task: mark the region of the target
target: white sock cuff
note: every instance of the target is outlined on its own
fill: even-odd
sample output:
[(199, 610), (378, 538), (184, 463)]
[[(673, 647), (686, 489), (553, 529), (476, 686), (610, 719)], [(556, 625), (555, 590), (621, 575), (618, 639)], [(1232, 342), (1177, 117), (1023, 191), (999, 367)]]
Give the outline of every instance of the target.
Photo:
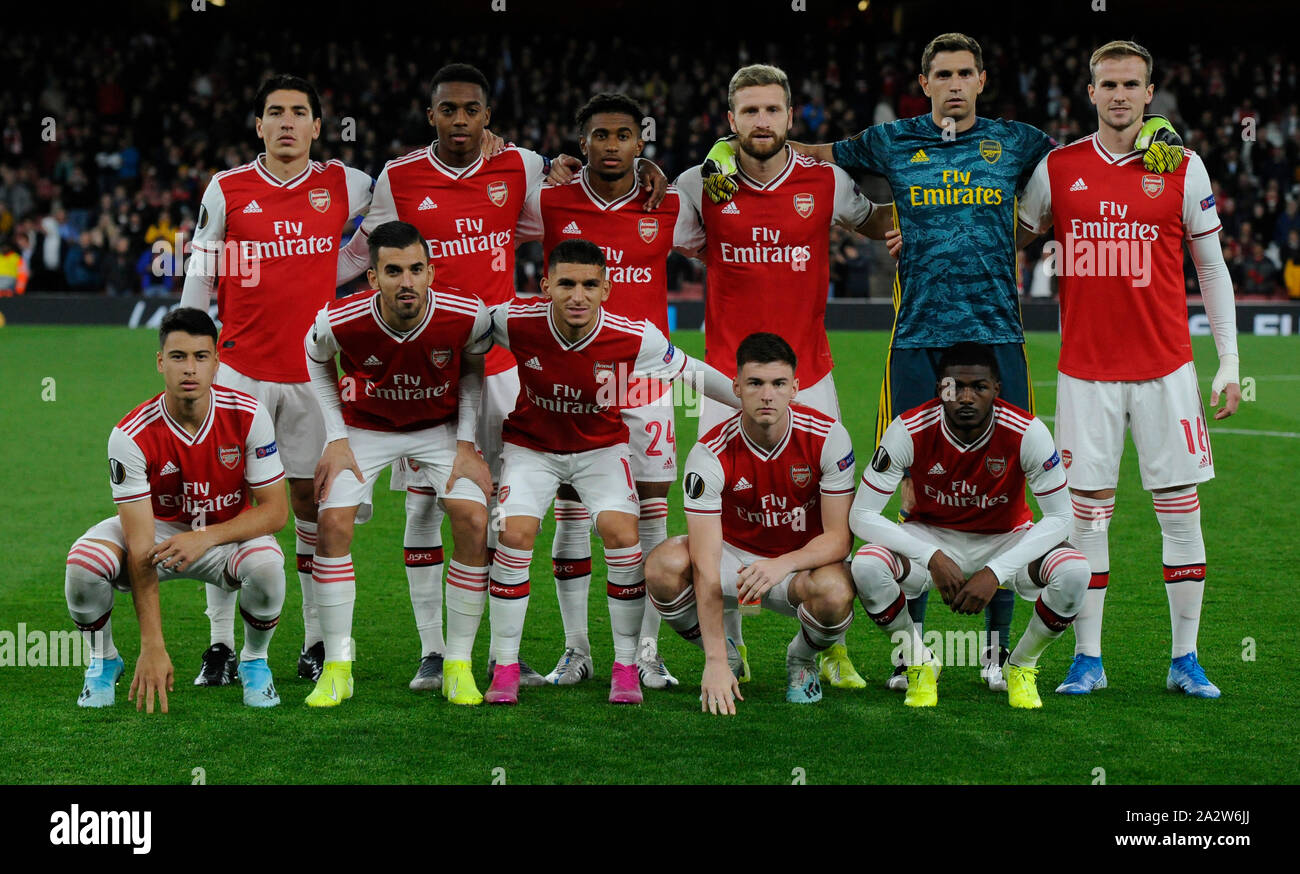
[(68, 555), (66, 565), (78, 568), (106, 581), (111, 581), (117, 578), (122, 570), (120, 561), (113, 552), (101, 544), (91, 540), (82, 539), (75, 542)]
[(1114, 512), (1115, 496), (1104, 498), (1098, 498), (1084, 497), (1071, 492), (1070, 498), (1076, 526), (1082, 526), (1096, 530), (1102, 530), (1108, 527)]

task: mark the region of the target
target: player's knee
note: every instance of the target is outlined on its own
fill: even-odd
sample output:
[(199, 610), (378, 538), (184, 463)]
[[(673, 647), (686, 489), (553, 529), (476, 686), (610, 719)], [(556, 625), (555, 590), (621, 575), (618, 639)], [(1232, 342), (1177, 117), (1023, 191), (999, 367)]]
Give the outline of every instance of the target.
[(855, 590), (848, 575), (837, 568), (824, 568), (810, 577), (809, 596), (806, 601), (810, 613), (822, 624), (835, 624), (844, 620), (852, 611)]
[(604, 519), (599, 520), (597, 525), (603, 543), (606, 549), (624, 549), (637, 545), (640, 540), (636, 517), (627, 514), (615, 514), (619, 517), (616, 521)]
[(412, 524), (419, 526), (431, 526), (439, 516), (439, 509), (436, 495), (409, 490), (405, 494), (405, 511), (408, 527)]
[(1066, 613), (1075, 612), (1082, 603), (1088, 588), (1091, 577), (1091, 569), (1084, 555), (1072, 546), (1062, 546), (1044, 556), (1040, 572), (1041, 585), (1058, 592), (1058, 598), (1054, 600)]
[(487, 539), (488, 512), (486, 506), (470, 501), (462, 501), (448, 506), (448, 515), (451, 520), (453, 537), (456, 545), (475, 551), (486, 549)]
[(347, 554), (350, 550), (354, 527), (353, 515), (344, 508), (336, 509), (331, 508), (321, 512), (318, 521), (318, 554), (333, 556)]
[(295, 519), (311, 522), (317, 521), (318, 511), (314, 493), (314, 479), (289, 479), (289, 486), (290, 505)]
[(686, 535), (680, 535), (666, 540), (658, 546), (647, 556), (645, 569), (647, 589), (653, 598), (663, 602), (670, 601), (682, 592), (690, 582), (690, 559)]
[(104, 545), (94, 541), (83, 539), (74, 543), (67, 556), (65, 568), (65, 594), (70, 607), (83, 607), (93, 602), (97, 603), (112, 593), (105, 591), (109, 584), (122, 577), (122, 567), (119, 558)]
[(235, 579), (239, 582), (241, 591), (241, 602), (257, 615), (270, 611), (277, 616), (283, 604), (286, 586), (283, 554), (276, 548), (259, 548), (244, 555), (237, 553), (234, 560), (237, 568)]
[(878, 590), (886, 588), (895, 580), (896, 560), (892, 553), (885, 547), (877, 545), (865, 545), (854, 554), (850, 567), (853, 584), (857, 592), (866, 598)]

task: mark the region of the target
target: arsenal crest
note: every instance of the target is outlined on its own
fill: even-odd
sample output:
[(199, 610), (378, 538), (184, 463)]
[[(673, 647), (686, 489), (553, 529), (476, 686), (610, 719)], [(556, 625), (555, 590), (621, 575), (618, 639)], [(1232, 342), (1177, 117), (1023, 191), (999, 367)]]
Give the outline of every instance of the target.
[(1072, 453), (1068, 450), (1062, 450), (1060, 454), (1065, 467), (1067, 469), (1072, 465)]
[(331, 196), (329, 190), (325, 188), (315, 188), (308, 193), (309, 204), (316, 210), (323, 213), (327, 212), (331, 203)]
[(497, 181), (488, 184), (486, 189), (488, 197), (492, 204), (498, 207), (504, 206), (508, 198), (508, 186), (506, 182), (502, 181)]
[(451, 359), (453, 354), (451, 349), (435, 349), (430, 352), (431, 360), (434, 366), (441, 369), (447, 365)]
[(1153, 199), (1159, 196), (1163, 191), (1165, 186), (1164, 177), (1158, 174), (1146, 174), (1142, 176), (1141, 185), (1143, 192)]
[(652, 242), (657, 236), (659, 225), (658, 219), (653, 217), (641, 218), (638, 223), (638, 232), (641, 239), (647, 244)]
[(1002, 145), (999, 141), (987, 139), (980, 141), (979, 148), (979, 154), (985, 161), (991, 164), (997, 163), (1002, 154)]
[(1007, 461), (1006, 457), (986, 457), (985, 462), (987, 470), (992, 476), (997, 477), (1001, 476), (1006, 471), (1007, 465)]
[(238, 467), (242, 456), (241, 448), (237, 445), (230, 446), (220, 446), (218, 449), (219, 460), (227, 469), (234, 470)]
[(802, 218), (807, 218), (813, 213), (814, 207), (814, 196), (809, 193), (800, 193), (794, 195), (794, 208), (797, 214)]
[(498, 499), (499, 503), (503, 504), (507, 501), (510, 491), (510, 485), (504, 485), (499, 487), (498, 492)]
[(810, 482), (811, 476), (811, 470), (808, 464), (798, 464), (790, 466), (790, 476), (795, 485), (801, 487), (805, 486)]
[(598, 383), (605, 383), (614, 378), (615, 374), (615, 368), (613, 363), (599, 362), (594, 363), (594, 377)]

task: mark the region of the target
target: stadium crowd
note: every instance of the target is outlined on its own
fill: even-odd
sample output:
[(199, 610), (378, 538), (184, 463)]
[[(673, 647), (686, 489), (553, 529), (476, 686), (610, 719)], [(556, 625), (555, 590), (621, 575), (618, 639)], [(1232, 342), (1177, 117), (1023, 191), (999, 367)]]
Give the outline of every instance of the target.
[[(377, 176), (385, 161), (429, 142), (427, 78), (442, 61), (462, 58), (487, 70), (494, 89), (493, 129), (508, 140), (549, 155), (575, 152), (572, 115), (596, 91), (623, 91), (641, 103), (654, 123), (646, 152), (671, 178), (702, 159), (712, 141), (726, 130), (726, 82), (738, 64), (763, 61), (785, 67), (794, 86), (795, 140), (826, 143), (868, 126), (930, 111), (916, 79), (920, 51), (934, 27), (868, 40), (860, 29), (834, 22), (827, 33), (781, 43), (741, 42), (738, 52), (696, 42), (689, 51), (610, 36), (596, 42), (570, 32), (466, 38), (429, 37), (415, 59), (400, 59), (386, 38), (298, 40), (284, 48), (250, 49), (228, 31), (215, 40), (112, 34), (87, 39), (76, 54), (55, 55), (55, 37), (15, 33), (0, 44), (0, 63), (10, 74), (0, 91), (0, 294), (68, 290), (118, 295), (179, 296), (178, 268), (171, 256), (156, 254), (155, 242), (190, 238), (201, 193), (213, 173), (249, 161), (258, 150), (250, 113), (255, 89), (269, 72), (295, 72), (311, 77), (323, 95), (324, 121), (314, 158), (337, 158)], [(1176, 56), (1156, 54), (1154, 111), (1167, 114), (1204, 161), (1214, 183), (1226, 259), (1239, 297), (1300, 297), (1300, 68), (1284, 54), (1191, 45)], [(972, 33), (984, 46), (988, 79), (978, 114), (1013, 118), (1038, 126), (1064, 144), (1092, 131), (1096, 115), (1086, 96), (1088, 39)], [(832, 296), (885, 296), (892, 282), (892, 264), (882, 244), (869, 244), (837, 229), (833, 241)], [(669, 288), (700, 278), (701, 264), (675, 256)], [(536, 285), (541, 249), (518, 258), (520, 289)], [(862, 181), (875, 200), (891, 200), (882, 180)], [(1196, 294), (1195, 271), (1188, 269), (1188, 293)], [(1054, 294), (1049, 280), (1033, 291)], [(1024, 270), (1025, 293), (1034, 283)]]

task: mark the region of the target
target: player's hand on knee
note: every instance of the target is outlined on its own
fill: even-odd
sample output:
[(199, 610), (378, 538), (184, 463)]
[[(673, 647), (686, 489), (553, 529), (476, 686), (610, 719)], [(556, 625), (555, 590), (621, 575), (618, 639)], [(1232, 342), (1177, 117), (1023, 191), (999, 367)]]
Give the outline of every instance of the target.
[(143, 647), (137, 662), (127, 700), (134, 700), (139, 712), (142, 708), (148, 713), (154, 713), (154, 696), (156, 691), (161, 713), (169, 712), (167, 693), (173, 690), (174, 672), (170, 658), (164, 647)]
[(345, 470), (351, 470), (359, 482), (365, 481), (346, 438), (341, 438), (330, 443), (326, 446), (315, 472), (314, 481), (314, 493), (317, 504), (327, 499), (329, 490), (338, 474)]
[(928, 564), (928, 568), (935, 586), (939, 591), (945, 604), (951, 605), (955, 597), (966, 581), (960, 570), (953, 560), (941, 550), (936, 550)]
[(894, 228), (886, 231), (885, 241), (890, 256), (896, 260), (899, 258), (903, 247), (903, 240), (901, 230)]
[(738, 600), (743, 603), (750, 603), (761, 600), (763, 596), (793, 571), (787, 565), (775, 559), (761, 559), (741, 568), (738, 574)]
[(954, 613), (975, 614), (984, 610), (996, 592), (999, 584), (996, 575), (987, 567), (983, 567), (966, 581), (953, 600), (951, 607)]
[(446, 484), (446, 490), (449, 494), (455, 482), (462, 477), (468, 478), (482, 490), (486, 499), (490, 499), (492, 492), (492, 483), (490, 470), (480, 454), (470, 442), (458, 441), (456, 458), (453, 463), (451, 474)]
[(212, 545), (210, 536), (206, 529), (197, 529), (174, 535), (156, 545), (150, 552), (149, 556), (152, 564), (174, 572), (183, 571), (210, 549)]
[(719, 715), (735, 715), (736, 711), (735, 700), (744, 700), (740, 692), (738, 681), (724, 660), (720, 662), (706, 660), (701, 682), (701, 711)]

